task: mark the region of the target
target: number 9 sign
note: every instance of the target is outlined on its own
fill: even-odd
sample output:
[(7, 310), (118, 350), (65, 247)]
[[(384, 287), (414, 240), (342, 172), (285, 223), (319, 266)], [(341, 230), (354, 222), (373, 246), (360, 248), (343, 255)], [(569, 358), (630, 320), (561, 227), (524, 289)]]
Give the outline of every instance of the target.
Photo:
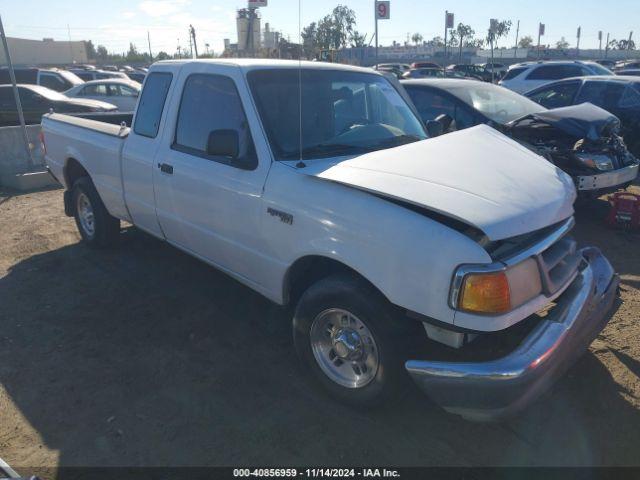
[(390, 1), (386, 0), (384, 1), (376, 1), (375, 4), (376, 15), (376, 19), (390, 19)]

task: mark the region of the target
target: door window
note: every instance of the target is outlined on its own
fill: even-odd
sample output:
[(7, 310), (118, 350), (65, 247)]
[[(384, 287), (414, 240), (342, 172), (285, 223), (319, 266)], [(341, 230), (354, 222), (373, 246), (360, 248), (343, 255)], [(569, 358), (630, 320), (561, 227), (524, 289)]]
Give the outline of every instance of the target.
[(441, 114), (445, 114), (451, 117), (456, 124), (451, 127), (458, 130), (470, 127), (476, 123), (473, 115), (465, 108), (457, 102), (432, 90), (424, 88), (412, 88), (407, 88), (412, 100), (424, 122), (433, 120)]
[(542, 89), (529, 96), (530, 99), (550, 109), (568, 106), (573, 104), (573, 99), (579, 87), (579, 82), (569, 82)]
[(125, 85), (118, 85), (119, 95), (125, 97), (136, 97), (138, 96), (138, 92), (134, 89)]
[(107, 96), (107, 86), (104, 84), (93, 84), (85, 87), (82, 92), (82, 95), (87, 96)]
[(154, 139), (157, 136), (160, 122), (166, 99), (172, 79), (172, 74), (165, 72), (154, 72), (148, 77), (143, 90), (141, 96), (135, 116), (134, 133)]
[(42, 73), (40, 77), (40, 85), (49, 88), (56, 91), (61, 91), (65, 90), (66, 85), (62, 79), (56, 75), (47, 73)]
[(578, 65), (543, 65), (537, 67), (528, 75), (527, 80), (555, 80), (578, 76), (582, 76), (590, 74), (587, 70)]
[(616, 82), (594, 81), (587, 81), (581, 90), (576, 103), (589, 102), (605, 109), (619, 108), (626, 86), (625, 84)]
[(238, 160), (257, 160), (246, 116), (237, 90), (233, 81), (229, 77), (207, 74), (193, 74), (186, 80), (182, 95), (179, 111), (174, 144), (174, 149), (226, 164), (232, 164), (233, 160), (223, 157), (207, 155), (207, 146), (210, 133), (217, 130), (232, 130), (238, 132), (239, 144)]

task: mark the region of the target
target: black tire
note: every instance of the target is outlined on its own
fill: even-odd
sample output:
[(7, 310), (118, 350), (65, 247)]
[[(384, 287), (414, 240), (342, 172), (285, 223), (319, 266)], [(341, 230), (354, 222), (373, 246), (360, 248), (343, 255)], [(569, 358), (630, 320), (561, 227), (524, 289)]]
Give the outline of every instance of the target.
[[(86, 177), (82, 177), (74, 182), (72, 189), (72, 207), (76, 224), (84, 242), (89, 246), (97, 248), (105, 248), (110, 247), (116, 244), (119, 238), (120, 230), (120, 220), (114, 217), (109, 214), (92, 182), (90, 178)], [(88, 201), (93, 212), (93, 232), (85, 226), (81, 220), (78, 205), (81, 196)]]
[[(338, 274), (322, 279), (310, 287), (302, 296), (295, 310), (293, 321), (293, 337), (296, 350), (304, 366), (332, 396), (345, 403), (355, 406), (371, 407), (383, 404), (399, 396), (406, 389), (408, 377), (404, 369), (403, 347), (408, 334), (407, 327), (401, 328), (403, 320), (395, 318), (390, 304), (385, 298), (365, 281), (353, 275)], [(377, 347), (378, 355), (378, 369), (373, 378), (364, 386), (352, 388), (341, 385), (329, 377), (320, 366), (314, 355), (311, 343), (311, 329), (314, 321), (321, 313), (331, 309), (340, 309), (345, 310), (356, 316), (370, 331)]]

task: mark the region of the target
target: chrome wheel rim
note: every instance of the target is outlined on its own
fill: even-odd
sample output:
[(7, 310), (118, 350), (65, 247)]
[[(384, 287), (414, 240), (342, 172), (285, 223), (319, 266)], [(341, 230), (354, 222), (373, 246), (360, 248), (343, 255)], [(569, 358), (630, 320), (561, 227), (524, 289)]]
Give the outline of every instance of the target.
[(95, 233), (95, 221), (94, 212), (90, 201), (86, 194), (80, 193), (77, 198), (77, 209), (79, 221), (83, 230), (88, 236), (92, 237)]
[(362, 321), (350, 312), (342, 309), (328, 309), (317, 315), (312, 324), (310, 334), (311, 347), (316, 361), (322, 370), (333, 382), (348, 388), (362, 388), (371, 382), (376, 376), (379, 366), (379, 355), (377, 346), (372, 333)]

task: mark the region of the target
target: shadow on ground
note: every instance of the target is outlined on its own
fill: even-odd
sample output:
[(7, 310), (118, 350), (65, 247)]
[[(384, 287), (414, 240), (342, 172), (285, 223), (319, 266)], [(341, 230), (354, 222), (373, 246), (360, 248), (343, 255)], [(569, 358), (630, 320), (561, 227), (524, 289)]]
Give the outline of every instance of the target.
[[(131, 227), (123, 232), (121, 249), (97, 252), (77, 243), (25, 259), (14, 265), (0, 283), (0, 382), (19, 411), (41, 436), (47, 448), (59, 450), (59, 466), (111, 465), (369, 465), (615, 465), (639, 463), (640, 413), (625, 398), (626, 393), (595, 354), (587, 353), (555, 389), (519, 418), (504, 424), (473, 424), (440, 411), (414, 389), (391, 408), (362, 412), (335, 403), (309, 382), (299, 369), (292, 346), (288, 314), (230, 278)], [(638, 372), (637, 359), (620, 357), (629, 367)], [(29, 466), (14, 460), (13, 466), (28, 473)]]

